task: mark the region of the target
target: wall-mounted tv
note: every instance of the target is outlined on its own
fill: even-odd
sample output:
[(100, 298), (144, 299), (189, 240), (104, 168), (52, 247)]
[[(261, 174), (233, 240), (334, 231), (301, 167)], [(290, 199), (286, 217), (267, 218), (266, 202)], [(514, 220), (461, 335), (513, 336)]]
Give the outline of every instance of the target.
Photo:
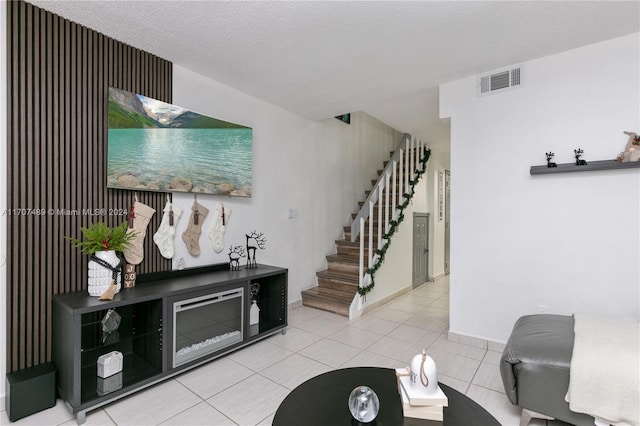
[(251, 197), (252, 181), (252, 128), (201, 115), (183, 108), (137, 94), (109, 87), (108, 108), (108, 132), (107, 187), (112, 188), (148, 191), (209, 193), (245, 197)]

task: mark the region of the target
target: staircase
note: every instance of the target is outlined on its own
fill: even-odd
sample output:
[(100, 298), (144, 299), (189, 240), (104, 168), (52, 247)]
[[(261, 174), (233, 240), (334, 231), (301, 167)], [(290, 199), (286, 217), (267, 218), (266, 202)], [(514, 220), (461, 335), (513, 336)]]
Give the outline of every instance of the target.
[[(303, 305), (320, 309), (348, 317), (350, 306), (357, 292), (359, 284), (359, 257), (360, 245), (359, 241), (351, 242), (351, 226), (344, 226), (344, 239), (335, 241), (337, 253), (326, 256), (328, 269), (316, 273), (318, 282), (318, 286), (302, 291)], [(364, 238), (368, 238), (369, 234), (367, 230)], [(369, 256), (367, 249), (364, 256)], [(352, 220), (357, 214), (352, 214)], [(378, 225), (376, 219), (373, 225)]]
[[(361, 243), (359, 238), (352, 242), (352, 229), (357, 229), (352, 225), (344, 226), (344, 238), (336, 241), (336, 254), (326, 255), (327, 269), (316, 273), (318, 286), (302, 291), (302, 297), (303, 305), (327, 311), (349, 317), (351, 305), (362, 281), (364, 275), (360, 257)], [(368, 203), (371, 198), (371, 192), (376, 190), (384, 180), (383, 174), (392, 175), (389, 171), (388, 161), (384, 161), (385, 169), (378, 171), (378, 179), (372, 181), (372, 190), (365, 192), (365, 201), (359, 203), (358, 212), (352, 215), (352, 220), (364, 219), (364, 233), (359, 237), (364, 237), (364, 241), (369, 241), (370, 229), (374, 231), (374, 236), (370, 244), (363, 244), (364, 258), (364, 264), (370, 266), (376, 250), (381, 243), (379, 229), (388, 229), (383, 227), (379, 228), (379, 218), (385, 218), (385, 210), (391, 210), (391, 205), (396, 206), (402, 203), (403, 185), (406, 190), (406, 183), (403, 182), (402, 175), (394, 173), (391, 182), (387, 176), (387, 193), (381, 191), (381, 196), (375, 197), (373, 210), (369, 210)], [(413, 154), (408, 150), (402, 150), (401, 155), (406, 158), (405, 163), (410, 164), (409, 157)], [(390, 211), (386, 219), (386, 227), (392, 213)], [(394, 204), (390, 201), (394, 195), (396, 199)], [(391, 152), (393, 157), (398, 158), (397, 153)], [(378, 214), (379, 207), (383, 209), (382, 214)], [(412, 148), (414, 152), (418, 149)], [(395, 186), (395, 190), (390, 189)]]

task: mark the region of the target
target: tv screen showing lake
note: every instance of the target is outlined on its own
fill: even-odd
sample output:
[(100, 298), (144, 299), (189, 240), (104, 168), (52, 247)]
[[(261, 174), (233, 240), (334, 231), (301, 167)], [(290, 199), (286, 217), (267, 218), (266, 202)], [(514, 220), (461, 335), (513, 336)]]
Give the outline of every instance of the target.
[(109, 88), (109, 112), (107, 186), (113, 188), (158, 191), (177, 191), (250, 197), (252, 182), (252, 129), (247, 127), (201, 115), (163, 102), (117, 89)]

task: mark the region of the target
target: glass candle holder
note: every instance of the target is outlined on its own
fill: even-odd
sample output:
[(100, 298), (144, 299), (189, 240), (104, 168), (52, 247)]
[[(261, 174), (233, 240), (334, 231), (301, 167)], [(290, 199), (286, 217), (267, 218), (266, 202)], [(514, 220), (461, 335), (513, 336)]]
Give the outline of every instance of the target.
[(354, 419), (362, 423), (370, 423), (375, 419), (379, 411), (379, 399), (376, 393), (372, 389), (367, 386), (357, 386), (351, 393), (349, 397), (348, 403), (350, 411)]

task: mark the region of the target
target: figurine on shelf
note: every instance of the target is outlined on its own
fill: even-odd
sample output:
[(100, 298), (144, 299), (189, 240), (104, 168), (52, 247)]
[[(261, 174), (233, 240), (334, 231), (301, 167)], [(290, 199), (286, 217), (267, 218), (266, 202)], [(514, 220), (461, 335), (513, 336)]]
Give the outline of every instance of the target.
[(616, 162), (631, 162), (640, 161), (640, 136), (633, 132), (629, 132), (625, 131), (624, 133), (629, 136), (627, 143), (625, 147), (625, 151), (617, 155)]
[(547, 167), (550, 168), (557, 167), (557, 165), (556, 163), (551, 161), (555, 154), (552, 152), (548, 152), (546, 153), (547, 163)]
[(258, 283), (251, 283), (250, 290), (251, 300), (257, 300), (260, 287), (260, 284)]
[(245, 252), (243, 246), (229, 246), (229, 258), (230, 260), (229, 265), (231, 271), (235, 271), (239, 270), (239, 259), (245, 256)]
[(582, 155), (584, 151), (583, 150), (579, 148), (580, 149), (574, 150), (574, 152), (576, 161), (576, 165), (579, 166), (583, 165), (587, 165), (587, 164), (586, 160), (580, 158)]
[(259, 248), (264, 249), (267, 241), (263, 232), (259, 233), (255, 230), (249, 235), (245, 234), (246, 238), (247, 262), (247, 268), (257, 268), (257, 263), (255, 257), (256, 250)]

